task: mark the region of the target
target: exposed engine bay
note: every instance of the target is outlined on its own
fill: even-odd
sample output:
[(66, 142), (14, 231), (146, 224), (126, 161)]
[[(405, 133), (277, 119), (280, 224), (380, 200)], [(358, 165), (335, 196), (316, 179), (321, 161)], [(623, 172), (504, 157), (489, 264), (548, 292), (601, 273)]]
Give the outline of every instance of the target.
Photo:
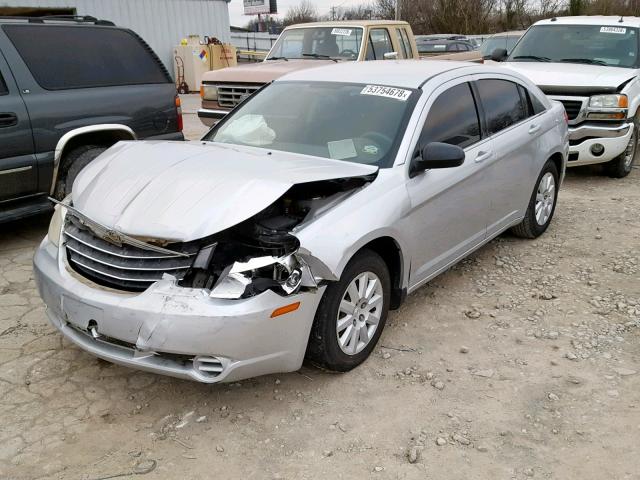
[(297, 292), (301, 288), (314, 288), (325, 279), (315, 277), (302, 257), (297, 254), (301, 244), (293, 233), (307, 221), (314, 219), (373, 180), (376, 174), (366, 176), (315, 182), (294, 185), (277, 201), (256, 215), (231, 228), (206, 239), (208, 244), (200, 250), (191, 268), (179, 284), (184, 287), (209, 289), (213, 298), (245, 298), (257, 295), (269, 289), (284, 296)]

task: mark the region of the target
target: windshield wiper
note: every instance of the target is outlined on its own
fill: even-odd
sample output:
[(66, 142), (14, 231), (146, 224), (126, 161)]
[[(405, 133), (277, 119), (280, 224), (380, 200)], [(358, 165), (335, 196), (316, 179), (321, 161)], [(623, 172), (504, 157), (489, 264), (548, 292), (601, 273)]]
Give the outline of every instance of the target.
[(514, 61), (516, 59), (528, 59), (541, 62), (550, 62), (551, 60), (550, 58), (546, 57), (537, 56), (531, 55), (520, 55), (522, 56), (517, 56), (513, 57)]
[(328, 55), (324, 55), (316, 53), (303, 53), (302, 55), (305, 57), (310, 57), (318, 59), (328, 59), (333, 61), (338, 64), (339, 60)]
[(267, 58), (267, 60), (282, 60), (286, 61), (290, 60), (286, 57), (282, 56), (275, 56)]
[(573, 63), (580, 63), (598, 65), (608, 65), (606, 62), (599, 60), (584, 58), (563, 58), (565, 59), (560, 59), (560, 62)]

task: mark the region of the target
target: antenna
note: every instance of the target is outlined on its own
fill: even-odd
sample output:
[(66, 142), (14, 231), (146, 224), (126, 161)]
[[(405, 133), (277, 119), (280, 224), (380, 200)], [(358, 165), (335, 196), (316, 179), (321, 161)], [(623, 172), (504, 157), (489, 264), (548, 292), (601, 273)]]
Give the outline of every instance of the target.
[(624, 21), (622, 14), (618, 22), (621, 23), (625, 22)]

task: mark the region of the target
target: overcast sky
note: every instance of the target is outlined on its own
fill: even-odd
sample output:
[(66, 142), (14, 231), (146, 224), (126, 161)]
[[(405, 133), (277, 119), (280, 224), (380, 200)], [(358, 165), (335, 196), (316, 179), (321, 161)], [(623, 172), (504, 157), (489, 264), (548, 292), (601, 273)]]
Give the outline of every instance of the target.
[[(359, 4), (372, 3), (365, 0), (311, 0), (321, 15), (327, 14), (332, 6), (341, 7), (355, 6)], [(231, 0), (229, 4), (229, 8), (231, 25), (243, 27), (251, 17), (243, 15), (243, 0)], [(288, 8), (299, 4), (301, 0), (278, 0), (278, 10), (280, 14), (280, 18), (285, 14)]]

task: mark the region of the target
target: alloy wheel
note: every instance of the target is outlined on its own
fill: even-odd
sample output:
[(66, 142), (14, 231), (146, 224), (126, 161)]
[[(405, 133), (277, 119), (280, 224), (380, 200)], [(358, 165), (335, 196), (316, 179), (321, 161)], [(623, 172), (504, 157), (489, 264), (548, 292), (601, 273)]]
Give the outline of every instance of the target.
[(342, 351), (349, 355), (355, 355), (364, 350), (374, 336), (381, 318), (384, 300), (382, 283), (377, 275), (371, 272), (363, 272), (354, 278), (344, 293), (338, 310), (336, 331), (338, 343)]
[(547, 172), (541, 179), (538, 185), (535, 206), (535, 215), (538, 225), (543, 226), (548, 222), (552, 214), (555, 202), (555, 194), (556, 184), (554, 176), (551, 172)]

